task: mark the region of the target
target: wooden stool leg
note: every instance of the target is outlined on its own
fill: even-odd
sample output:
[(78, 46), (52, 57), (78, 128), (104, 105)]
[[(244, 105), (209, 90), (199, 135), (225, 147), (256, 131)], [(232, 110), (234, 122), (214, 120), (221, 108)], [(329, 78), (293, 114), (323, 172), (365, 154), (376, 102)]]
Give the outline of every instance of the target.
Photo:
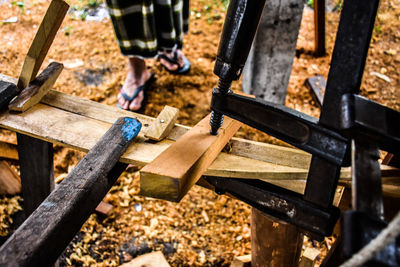
[(17, 134), (18, 150), (20, 166), (20, 172), (23, 198), (24, 198), (23, 206), (26, 217), (28, 217), (41, 203), (50, 193), (54, 188), (53, 152), (52, 144), (23, 134)]
[(265, 266), (298, 266), (303, 240), (303, 235), (297, 231), (296, 227), (289, 224), (276, 223), (272, 219), (256, 209), (252, 207), (251, 224), (251, 243), (252, 249), (251, 256), (252, 254), (251, 265), (252, 267)]
[(315, 30), (314, 28), (315, 36), (315, 56), (319, 57), (325, 55), (326, 51), (325, 44), (325, 0), (315, 0), (314, 3), (314, 24)]

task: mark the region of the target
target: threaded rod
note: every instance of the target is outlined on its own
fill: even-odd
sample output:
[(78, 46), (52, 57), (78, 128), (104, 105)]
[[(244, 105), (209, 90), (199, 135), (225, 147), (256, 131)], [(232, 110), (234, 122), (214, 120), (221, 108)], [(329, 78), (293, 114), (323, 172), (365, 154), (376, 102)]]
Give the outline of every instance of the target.
[[(212, 111), (211, 117), (210, 120), (210, 124), (211, 128), (210, 132), (212, 135), (216, 135), (218, 134), (218, 130), (222, 125), (224, 117), (224, 115), (223, 114), (218, 112)], [(217, 87), (217, 91), (218, 89), (221, 93), (226, 94), (229, 90), (231, 85), (231, 81), (228, 81), (220, 79), (219, 80)]]

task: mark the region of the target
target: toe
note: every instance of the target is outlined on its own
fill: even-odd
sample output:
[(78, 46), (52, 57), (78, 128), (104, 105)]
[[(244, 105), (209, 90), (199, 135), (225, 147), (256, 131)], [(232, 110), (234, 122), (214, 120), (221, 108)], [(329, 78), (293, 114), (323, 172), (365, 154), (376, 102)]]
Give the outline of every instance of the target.
[(168, 70), (173, 71), (174, 71), (178, 69), (178, 66), (175, 64), (173, 64), (168, 61), (164, 59), (162, 59), (160, 60), (161, 64), (163, 64)]
[(128, 108), (129, 108), (129, 110), (135, 111), (140, 109), (141, 108), (141, 104), (144, 98), (144, 94), (142, 90), (138, 95), (130, 104)]

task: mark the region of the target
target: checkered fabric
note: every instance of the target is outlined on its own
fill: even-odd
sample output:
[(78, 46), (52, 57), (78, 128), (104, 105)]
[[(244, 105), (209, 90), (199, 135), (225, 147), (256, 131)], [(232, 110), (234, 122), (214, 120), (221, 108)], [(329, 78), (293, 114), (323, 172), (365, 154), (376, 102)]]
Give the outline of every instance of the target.
[(189, 15), (189, 0), (106, 0), (109, 12), (114, 28), (118, 44), (123, 54), (129, 56), (139, 56), (145, 58), (153, 57), (161, 50), (171, 51), (175, 47), (182, 48), (183, 34), (188, 31)]

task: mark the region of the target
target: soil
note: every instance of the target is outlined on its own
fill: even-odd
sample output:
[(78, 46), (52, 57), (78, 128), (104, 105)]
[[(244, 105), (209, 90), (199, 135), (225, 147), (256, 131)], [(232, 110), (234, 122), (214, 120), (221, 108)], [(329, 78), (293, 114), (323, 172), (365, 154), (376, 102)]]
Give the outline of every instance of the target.
[[(87, 266), (96, 264), (100, 266), (115, 266), (127, 261), (138, 255), (154, 250), (162, 250), (169, 263), (175, 266), (227, 266), (235, 256), (250, 254), (250, 207), (241, 202), (195, 186), (179, 204), (141, 197), (137, 194), (139, 190), (137, 169), (132, 168), (123, 174), (104, 200), (114, 206), (111, 216), (104, 218), (95, 213), (90, 217), (63, 255), (61, 265)], [(42, 68), (52, 61), (64, 62), (65, 68), (54, 86), (55, 90), (110, 105), (116, 105), (118, 93), (125, 79), (127, 63), (116, 44), (110, 20), (86, 21), (70, 12), (66, 17), (49, 51)], [(185, 38), (184, 52), (193, 65), (188, 75), (175, 76), (170, 74), (154, 59), (147, 60), (148, 67), (156, 74), (157, 79), (148, 93), (148, 100), (143, 113), (155, 117), (166, 104), (180, 109), (178, 122), (191, 127), (210, 112), (211, 89), (217, 85), (217, 77), (212, 73), (220, 34), (225, 16), (225, 8), (221, 1), (192, 0), (191, 5), (191, 20), (189, 33)], [(382, 0), (377, 18), (361, 87), (361, 94), (373, 100), (400, 111), (399, 75), (397, 68), (400, 62), (400, 0)], [(321, 109), (313, 96), (304, 85), (305, 78), (321, 74), (326, 80), (339, 17), (339, 12), (328, 12), (326, 17), (327, 35), (327, 55), (319, 58), (313, 57), (313, 10), (306, 6), (304, 13), (285, 105), (317, 118)], [(20, 2), (0, 0), (0, 73), (18, 78), (26, 53), (48, 5), (49, 0), (28, 0)], [(55, 146), (55, 177), (64, 177), (85, 154)], [(12, 222), (9, 215), (17, 211), (21, 198), (17, 196), (12, 198), (3, 197), (1, 201), (0, 234), (4, 237)], [(236, 136), (259, 141), (286, 144), (248, 127), (243, 127)], [(326, 248), (331, 245), (332, 239), (328, 239), (320, 244), (308, 241), (304, 245), (321, 247), (322, 257), (326, 252)], [(78, 10), (83, 10), (89, 1), (71, 0), (70, 4)], [(1, 140), (15, 142), (15, 134), (2, 130)], [(233, 84), (233, 89), (240, 92), (241, 86), (240, 81)], [(13, 17), (17, 18), (17, 22), (4, 22)]]

